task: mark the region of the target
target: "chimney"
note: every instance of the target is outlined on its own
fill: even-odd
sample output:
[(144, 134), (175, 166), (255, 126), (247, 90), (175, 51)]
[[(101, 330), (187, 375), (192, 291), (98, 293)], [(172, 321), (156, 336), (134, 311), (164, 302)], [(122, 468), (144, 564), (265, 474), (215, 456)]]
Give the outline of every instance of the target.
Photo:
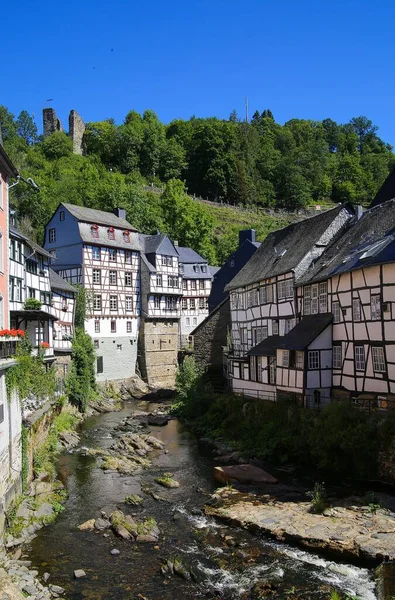
[(113, 213), (118, 217), (121, 219), (127, 220), (126, 219), (126, 210), (121, 208), (115, 208), (114, 210), (113, 208)]
[(251, 242), (255, 242), (256, 238), (256, 231), (253, 229), (248, 229), (246, 230), (240, 230), (239, 233), (239, 246), (241, 246), (247, 239)]
[(178, 240), (174, 240), (173, 243), (174, 246), (177, 247), (178, 247), (179, 243), (178, 244)]

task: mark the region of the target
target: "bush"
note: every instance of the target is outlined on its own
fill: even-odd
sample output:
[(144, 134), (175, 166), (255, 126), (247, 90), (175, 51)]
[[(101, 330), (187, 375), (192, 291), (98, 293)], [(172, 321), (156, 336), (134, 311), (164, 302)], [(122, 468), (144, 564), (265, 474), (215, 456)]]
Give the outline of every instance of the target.
[(42, 304), (38, 299), (32, 298), (27, 298), (24, 304), (24, 309), (27, 310), (40, 310), (42, 306)]
[(189, 419), (199, 417), (205, 413), (211, 400), (211, 396), (209, 393), (209, 388), (207, 383), (193, 356), (186, 356), (179, 368), (176, 377), (176, 401), (172, 406), (171, 411), (178, 416)]
[(90, 400), (95, 397), (96, 384), (95, 381), (95, 353), (93, 343), (91, 337), (85, 332), (83, 328), (77, 327), (75, 333), (72, 344), (72, 363), (66, 381), (66, 389), (70, 403), (77, 407), (81, 412), (85, 412)]
[(325, 510), (327, 506), (326, 497), (326, 492), (324, 483), (316, 482), (312, 491), (308, 492), (308, 496), (310, 497), (311, 501), (311, 512), (318, 514), (322, 514), (324, 510)]

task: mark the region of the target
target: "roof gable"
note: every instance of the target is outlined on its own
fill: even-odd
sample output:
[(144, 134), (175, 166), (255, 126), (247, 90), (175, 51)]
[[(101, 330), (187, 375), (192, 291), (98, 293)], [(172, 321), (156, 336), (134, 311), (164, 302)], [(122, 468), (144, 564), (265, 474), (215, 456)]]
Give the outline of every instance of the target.
[(126, 220), (120, 218), (113, 213), (80, 206), (67, 203), (61, 203), (61, 205), (67, 210), (79, 221), (87, 223), (116, 227), (133, 231), (138, 231)]

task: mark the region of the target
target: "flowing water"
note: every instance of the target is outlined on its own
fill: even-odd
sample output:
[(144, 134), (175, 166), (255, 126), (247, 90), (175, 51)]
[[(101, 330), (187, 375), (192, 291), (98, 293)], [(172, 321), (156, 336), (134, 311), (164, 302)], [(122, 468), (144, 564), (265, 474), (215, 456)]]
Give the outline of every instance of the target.
[[(99, 469), (94, 458), (75, 452), (62, 454), (58, 464), (59, 476), (67, 487), (69, 495), (65, 508), (55, 523), (39, 531), (29, 549), (29, 558), (40, 573), (49, 572), (51, 576), (49, 582), (66, 588), (68, 600), (131, 600), (137, 598), (152, 600), (182, 600), (219, 597), (229, 599), (243, 598), (256, 581), (269, 580), (278, 591), (271, 598), (297, 598), (323, 600), (330, 597), (330, 590), (335, 589), (364, 600), (375, 600), (375, 587), (372, 575), (367, 569), (331, 562), (313, 554), (253, 536), (247, 532), (227, 527), (204, 516), (201, 510), (207, 497), (215, 488), (212, 459), (200, 453), (193, 436), (175, 419), (163, 427), (150, 427), (152, 434), (166, 443), (168, 453), (155, 456), (152, 467), (135, 476), (125, 476)], [(153, 516), (160, 527), (161, 536), (156, 549), (152, 543), (133, 543), (116, 538), (112, 532), (78, 531), (78, 525), (89, 519), (99, 517), (102, 509), (108, 514), (117, 509), (134, 514), (138, 520)], [(81, 429), (81, 447), (109, 447), (120, 433), (115, 428), (137, 408), (148, 408), (140, 403), (125, 403), (121, 412), (104, 414), (86, 419)], [(179, 557), (185, 565), (193, 570), (196, 581), (188, 581), (176, 576), (165, 578), (161, 573), (161, 565), (171, 557)], [(179, 489), (159, 489), (153, 478), (167, 471), (172, 472), (181, 485)], [(126, 507), (122, 499), (131, 494), (143, 495), (144, 503), (139, 507)], [(169, 501), (157, 501), (141, 490), (148, 485)], [(88, 576), (77, 581), (73, 577), (74, 569), (83, 569)], [(120, 549), (120, 555), (112, 556), (109, 552), (114, 548)], [(226, 540), (225, 536), (232, 536), (235, 540)]]

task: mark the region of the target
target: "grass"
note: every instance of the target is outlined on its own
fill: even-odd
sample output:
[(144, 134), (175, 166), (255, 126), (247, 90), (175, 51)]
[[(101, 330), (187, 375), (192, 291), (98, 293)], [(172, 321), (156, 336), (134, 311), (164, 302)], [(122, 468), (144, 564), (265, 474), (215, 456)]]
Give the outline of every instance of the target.
[(155, 482), (156, 482), (163, 486), (168, 488), (172, 488), (179, 487), (178, 481), (174, 480), (174, 479), (171, 473), (165, 473), (160, 477), (155, 478)]
[(138, 524), (137, 529), (138, 534), (141, 535), (146, 535), (150, 533), (154, 527), (157, 527), (157, 523), (153, 517), (149, 517), (149, 518), (142, 522)]

